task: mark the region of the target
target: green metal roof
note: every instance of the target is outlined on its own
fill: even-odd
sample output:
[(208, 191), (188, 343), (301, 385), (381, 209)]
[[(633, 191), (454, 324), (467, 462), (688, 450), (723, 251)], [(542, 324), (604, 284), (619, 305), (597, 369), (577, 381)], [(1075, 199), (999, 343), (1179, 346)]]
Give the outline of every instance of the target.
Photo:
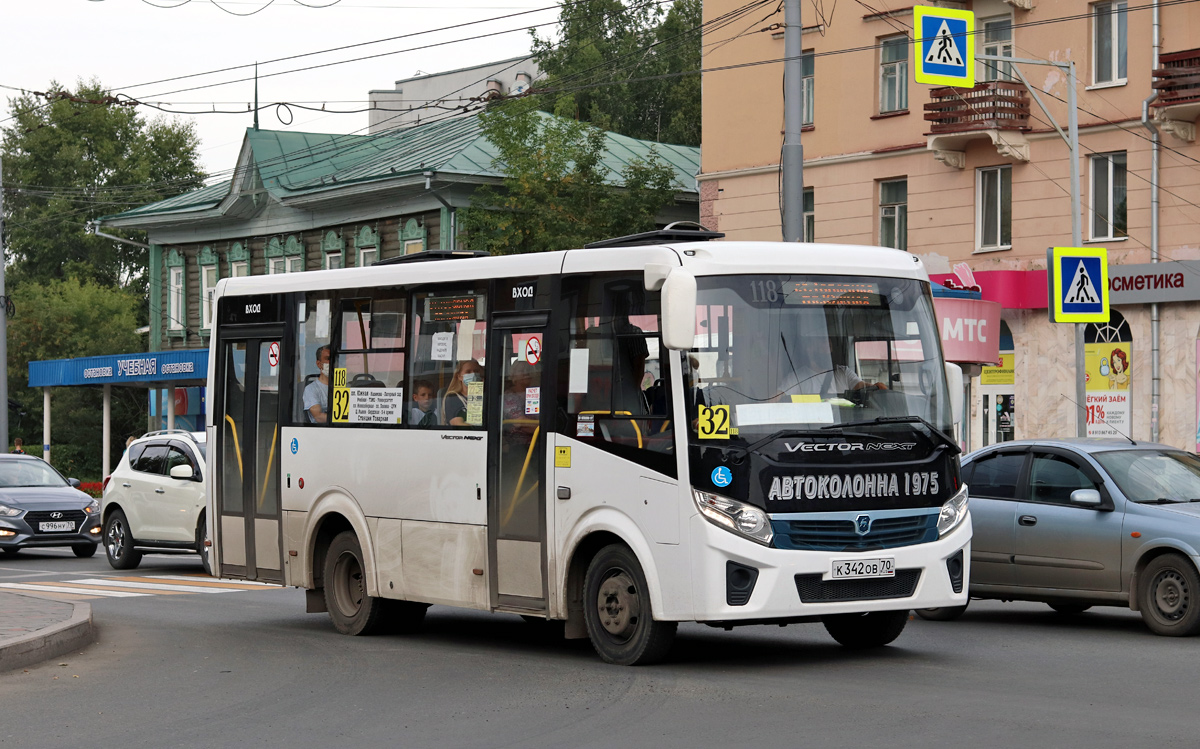
[[(247, 129), (246, 136), (264, 188), (278, 200), (336, 190), (340, 187), (420, 174), (427, 171), (480, 178), (504, 178), (502, 166), (495, 164), (499, 151), (483, 134), (476, 114), (370, 135), (345, 135)], [(675, 189), (681, 192), (696, 192), (695, 177), (699, 169), (699, 148), (656, 143), (631, 138), (610, 132), (606, 134), (606, 153), (601, 163), (608, 170), (607, 181), (620, 186), (622, 170), (634, 160), (648, 158), (652, 150), (675, 170)], [(103, 221), (169, 213), (183, 213), (214, 208), (228, 195), (232, 183), (228, 181), (100, 219)], [(543, 118), (554, 117), (540, 112)]]

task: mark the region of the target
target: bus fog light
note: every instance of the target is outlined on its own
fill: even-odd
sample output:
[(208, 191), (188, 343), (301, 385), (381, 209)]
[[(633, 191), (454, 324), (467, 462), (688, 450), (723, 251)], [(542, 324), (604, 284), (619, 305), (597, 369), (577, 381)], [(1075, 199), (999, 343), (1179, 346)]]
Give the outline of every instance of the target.
[(964, 521), (968, 514), (968, 488), (964, 485), (958, 492), (941, 507), (937, 525), (939, 536), (943, 536), (954, 530)]
[(773, 535), (769, 519), (761, 509), (720, 495), (693, 489), (693, 497), (699, 510), (704, 517), (714, 524), (762, 544), (770, 545)]

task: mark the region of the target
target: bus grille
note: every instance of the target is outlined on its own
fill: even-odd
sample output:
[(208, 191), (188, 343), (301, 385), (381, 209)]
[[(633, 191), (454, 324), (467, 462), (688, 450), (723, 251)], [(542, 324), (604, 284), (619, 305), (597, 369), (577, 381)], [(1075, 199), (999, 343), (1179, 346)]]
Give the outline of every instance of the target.
[(813, 519), (791, 520), (771, 520), (774, 534), (773, 546), (781, 549), (843, 552), (876, 550), (899, 547), (934, 541), (938, 538), (936, 514), (927, 513), (918, 515), (875, 518), (867, 534), (860, 535), (856, 533), (854, 520), (821, 520)]
[(921, 576), (921, 570), (917, 569), (897, 570), (893, 578), (872, 578), (845, 580), (822, 580), (822, 574), (803, 574), (794, 576), (801, 601), (805, 603), (850, 601), (904, 598), (912, 595)]

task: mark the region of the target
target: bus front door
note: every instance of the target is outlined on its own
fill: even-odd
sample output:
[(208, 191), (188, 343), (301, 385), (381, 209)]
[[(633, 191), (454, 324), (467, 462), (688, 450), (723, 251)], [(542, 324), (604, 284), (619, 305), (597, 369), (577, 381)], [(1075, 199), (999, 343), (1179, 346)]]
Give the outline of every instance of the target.
[(547, 589), (546, 570), (546, 433), (553, 410), (552, 377), (548, 375), (542, 348), (546, 342), (547, 315), (527, 312), (509, 317), (494, 316), (491, 328), (493, 358), (488, 359), (489, 369), (497, 368), (494, 392), (503, 392), (501, 397), (491, 399), (489, 418), (489, 480), (488, 527), (491, 606), (505, 610), (546, 612)]
[(213, 524), (221, 577), (283, 583), (279, 473), (281, 335), (265, 336), (225, 341), (218, 364), (223, 396), (217, 415), (216, 436), (222, 471), (210, 478), (214, 483), (217, 522)]

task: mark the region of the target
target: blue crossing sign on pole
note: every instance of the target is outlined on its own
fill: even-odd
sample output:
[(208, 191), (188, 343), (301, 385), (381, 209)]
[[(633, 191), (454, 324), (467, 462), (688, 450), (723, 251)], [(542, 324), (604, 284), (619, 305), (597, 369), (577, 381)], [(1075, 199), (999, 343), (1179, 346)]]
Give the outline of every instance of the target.
[(1073, 248), (1055, 247), (1048, 252), (1051, 321), (1061, 323), (1107, 323), (1110, 318), (1108, 286), (1107, 251), (1103, 248)]
[(916, 42), (914, 48), (916, 83), (970, 88), (975, 85), (975, 20), (973, 11), (958, 10), (917, 5), (914, 12)]

